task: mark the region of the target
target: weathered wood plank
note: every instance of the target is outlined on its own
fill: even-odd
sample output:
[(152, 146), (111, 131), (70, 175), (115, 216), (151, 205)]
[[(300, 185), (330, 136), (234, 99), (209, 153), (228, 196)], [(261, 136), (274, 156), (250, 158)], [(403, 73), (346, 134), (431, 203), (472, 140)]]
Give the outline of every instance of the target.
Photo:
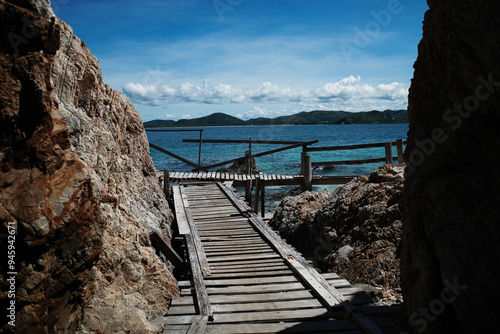
[(174, 208), (175, 210), (178, 229), (179, 235), (183, 235), (190, 234), (191, 232), (185, 213), (182, 198), (182, 196), (180, 192), (180, 188), (177, 186), (173, 186), (175, 187), (172, 187), (174, 199)]
[(200, 315), (208, 316), (212, 318), (213, 317), (213, 313), (211, 309), (207, 290), (204, 281), (202, 272), (197, 255), (194, 242), (192, 235), (188, 234), (189, 235), (185, 235), (186, 243), (190, 262), (194, 285), (195, 287), (196, 299)]
[(316, 279), (305, 266), (296, 259), (289, 255), (285, 260), (289, 263), (291, 267), (303, 280), (326, 305), (331, 309), (336, 306), (337, 306), (346, 301), (343, 296), (339, 293), (333, 294)]
[(270, 258), (279, 258), (279, 255), (274, 252), (267, 254), (244, 255), (242, 256), (235, 255), (227, 256), (222, 256), (212, 257), (208, 258), (209, 263), (225, 261), (231, 261), (246, 260)]
[(192, 218), (189, 208), (185, 205), (189, 204), (187, 198), (183, 193), (183, 189), (179, 187), (181, 196), (183, 200), (182, 201), (185, 207), (184, 209), (187, 221), (191, 230), (192, 235), (191, 240), (192, 238), (194, 247), (193, 251), (195, 251), (197, 256), (196, 257), (199, 262), (200, 269), (203, 275), (210, 275), (210, 270), (203, 248), (200, 237), (195, 224), (193, 217)]
[(193, 318), (191, 325), (188, 330), (186, 334), (202, 334), (204, 333), (208, 323), (209, 317), (205, 315), (198, 315)]

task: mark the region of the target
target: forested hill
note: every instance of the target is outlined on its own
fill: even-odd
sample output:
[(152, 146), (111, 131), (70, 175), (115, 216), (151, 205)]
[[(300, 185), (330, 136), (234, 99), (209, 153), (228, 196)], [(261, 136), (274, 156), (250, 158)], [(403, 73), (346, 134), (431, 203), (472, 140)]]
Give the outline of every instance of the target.
[(385, 123), (408, 123), (407, 110), (393, 110), (361, 112), (329, 111), (317, 110), (319, 111), (302, 112), (292, 115), (273, 118), (264, 118), (264, 117), (246, 120), (242, 120), (236, 117), (222, 113), (215, 113), (208, 116), (192, 119), (182, 119), (178, 121), (168, 120), (156, 120), (145, 122), (144, 125), (147, 128), (160, 127), (183, 127), (206, 126), (234, 126), (257, 125), (297, 125), (320, 124), (362, 124)]

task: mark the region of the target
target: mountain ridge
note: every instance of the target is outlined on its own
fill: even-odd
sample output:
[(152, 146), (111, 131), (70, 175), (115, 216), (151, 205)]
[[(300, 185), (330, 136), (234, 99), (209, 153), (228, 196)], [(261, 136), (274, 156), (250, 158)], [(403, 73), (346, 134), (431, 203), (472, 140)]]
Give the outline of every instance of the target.
[(210, 115), (193, 119), (182, 119), (178, 121), (168, 120), (156, 120), (148, 121), (143, 123), (145, 128), (162, 127), (182, 127), (205, 126), (241, 126), (264, 125), (299, 125), (332, 124), (374, 124), (381, 123), (385, 124), (392, 123), (408, 123), (407, 110), (388, 110), (380, 111), (376, 110), (361, 112), (331, 111), (321, 110), (315, 110), (308, 112), (304, 111), (296, 114), (271, 118), (261, 117), (245, 120), (223, 113), (214, 113)]

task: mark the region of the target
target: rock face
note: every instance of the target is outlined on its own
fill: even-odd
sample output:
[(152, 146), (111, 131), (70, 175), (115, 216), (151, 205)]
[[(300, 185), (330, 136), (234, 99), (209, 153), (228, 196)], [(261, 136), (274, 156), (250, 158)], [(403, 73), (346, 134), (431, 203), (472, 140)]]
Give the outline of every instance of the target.
[(402, 210), (403, 168), (386, 164), (369, 176), (362, 176), (339, 188), (331, 195), (325, 193), (313, 195), (309, 192), (302, 194), (295, 198), (286, 198), (269, 224), (279, 230), (283, 237), (317, 264), (322, 270), (335, 272), (353, 283), (363, 283), (387, 289), (399, 288), (399, 262), (396, 258), (396, 250), (400, 242)]
[(492, 0), (480, 1), (464, 0), (428, 1), (430, 9), (425, 15), (424, 30), (409, 96), (409, 111), (410, 128), (405, 156), (408, 161), (405, 186), (405, 205), (401, 259), (401, 273), (403, 292), (411, 314), (410, 323), (416, 332), (443, 333), (484, 333), (496, 331), (495, 321), (498, 308), (497, 285), (500, 266), (498, 251), (500, 236), (499, 212), (500, 160), (497, 155), (500, 150), (500, 114), (498, 110), (500, 103), (500, 27), (498, 23), (500, 3)]
[(318, 193), (310, 191), (304, 192), (297, 196), (288, 196), (283, 199), (269, 223), (274, 228), (278, 230), (281, 236), (287, 240), (287, 242), (302, 250), (310, 249), (308, 242), (310, 239), (308, 227), (314, 221), (314, 216), (323, 205), (331, 199), (331, 193), (327, 190)]
[(74, 36), (68, 25), (54, 17), (47, 0), (0, 0), (0, 85), (0, 233), (15, 233), (15, 256), (13, 266), (6, 268), (7, 261), (3, 257), (7, 249), (2, 239), (1, 286), (0, 305), (4, 311), (12, 299), (8, 296), (10, 272), (15, 272), (16, 308), (15, 328), (6, 323), (6, 318), (2, 316), (0, 332), (37, 333), (59, 332), (102, 333), (120, 332), (149, 333), (161, 331), (161, 327), (152, 321), (156, 316), (165, 314), (170, 298), (178, 293), (176, 282), (168, 268), (155, 253), (147, 233), (154, 230), (168, 239), (170, 235), (171, 212), (163, 196), (149, 152), (148, 143), (140, 117), (131, 103), (121, 94), (103, 83), (98, 62), (81, 40)]

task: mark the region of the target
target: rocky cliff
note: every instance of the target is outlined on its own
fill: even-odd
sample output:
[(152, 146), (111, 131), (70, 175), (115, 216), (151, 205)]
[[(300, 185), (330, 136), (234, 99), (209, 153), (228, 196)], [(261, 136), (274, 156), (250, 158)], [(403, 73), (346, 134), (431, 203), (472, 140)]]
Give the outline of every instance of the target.
[(500, 127), (500, 26), (498, 22), (500, 2), (492, 0), (479, 1), (467, 0), (428, 0), (430, 9), (425, 15), (423, 34), (409, 96), (409, 111), (410, 128), (405, 156), (408, 161), (405, 185), (405, 204), (401, 261), (401, 274), (404, 296), (411, 313), (410, 320), (415, 332), (444, 333), (489, 333), (498, 331), (494, 327), (498, 308), (497, 287), (499, 269), (498, 248), (500, 237), (499, 211), (500, 163), (497, 154), (500, 150), (500, 137), (497, 132)]
[(339, 188), (332, 195), (327, 191), (319, 193), (306, 192), (296, 197), (288, 197), (283, 200), (269, 224), (280, 232), (284, 238), (316, 263), (320, 269), (337, 273), (352, 283), (367, 284), (386, 290), (398, 290), (400, 286), (399, 275), (399, 261), (396, 257), (396, 251), (400, 241), (402, 223), (403, 177), (403, 167), (386, 164), (368, 176), (362, 176)]
[[(0, 0), (0, 211), (1, 233), (16, 236), (8, 239), (16, 249), (7, 268), (7, 244), (2, 239), (1, 286), (1, 306), (4, 311), (14, 300), (16, 309), (14, 329), (2, 316), (0, 332), (37, 333), (69, 332), (98, 333), (122, 332), (145, 333), (159, 332), (161, 327), (153, 323), (154, 317), (165, 313), (170, 298), (178, 293), (176, 282), (168, 268), (155, 253), (147, 233), (154, 230), (168, 239), (170, 235), (171, 212), (162, 194), (151, 158), (141, 119), (133, 105), (121, 94), (103, 83), (99, 63), (83, 42), (75, 36), (68, 25), (54, 17), (48, 0)], [(10, 298), (8, 291), (15, 287), (16, 299)], [(13, 276), (15, 280), (14, 286), (6, 280)]]

